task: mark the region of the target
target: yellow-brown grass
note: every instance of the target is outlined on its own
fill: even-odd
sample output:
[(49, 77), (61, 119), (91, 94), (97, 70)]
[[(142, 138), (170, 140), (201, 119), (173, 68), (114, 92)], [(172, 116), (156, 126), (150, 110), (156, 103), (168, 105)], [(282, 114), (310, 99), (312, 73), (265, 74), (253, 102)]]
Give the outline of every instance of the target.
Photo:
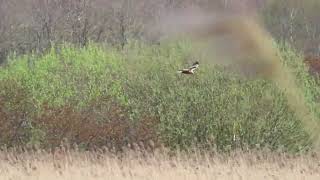
[(169, 156), (167, 152), (161, 151), (153, 153), (133, 152), (129, 152), (121, 156), (101, 151), (89, 152), (67, 151), (59, 151), (52, 153), (41, 151), (36, 152), (26, 152), (22, 153), (10, 152), (0, 152), (0, 180), (17, 180), (21, 179), (25, 180), (44, 179), (50, 180), (57, 179), (75, 179), (79, 180), (100, 179), (177, 179), (256, 179), (320, 179), (320, 166), (319, 155), (290, 156), (285, 154), (275, 154), (258, 152), (244, 153), (239, 152), (226, 156), (216, 154), (214, 155), (201, 155), (198, 153), (185, 154), (179, 153), (174, 156)]

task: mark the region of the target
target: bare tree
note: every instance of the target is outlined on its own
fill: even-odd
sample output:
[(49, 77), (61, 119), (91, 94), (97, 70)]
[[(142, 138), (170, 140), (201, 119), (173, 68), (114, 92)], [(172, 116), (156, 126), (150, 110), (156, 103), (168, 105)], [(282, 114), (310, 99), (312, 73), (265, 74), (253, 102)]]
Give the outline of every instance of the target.
[(269, 31), (272, 32), (275, 38), (281, 41), (289, 41), (298, 48), (310, 52), (319, 52), (320, 28), (318, 8), (320, 8), (320, 3), (316, 0), (303, 1), (297, 0), (281, 0), (277, 1), (261, 0), (245, 0), (241, 1), (237, 0), (141, 0), (29, 0), (0, 0), (0, 62), (6, 58), (9, 52), (26, 53), (32, 51), (42, 52), (51, 47), (52, 44), (58, 44), (62, 42), (69, 42), (81, 46), (85, 46), (91, 41), (107, 44), (121, 48), (124, 48), (129, 41), (133, 39), (140, 40), (151, 43), (159, 42), (158, 38), (157, 31), (150, 31), (149, 27), (151, 27), (159, 21), (161, 16), (173, 11), (190, 7), (197, 7), (201, 9), (215, 11), (243, 11), (245, 12), (258, 10), (264, 17)]

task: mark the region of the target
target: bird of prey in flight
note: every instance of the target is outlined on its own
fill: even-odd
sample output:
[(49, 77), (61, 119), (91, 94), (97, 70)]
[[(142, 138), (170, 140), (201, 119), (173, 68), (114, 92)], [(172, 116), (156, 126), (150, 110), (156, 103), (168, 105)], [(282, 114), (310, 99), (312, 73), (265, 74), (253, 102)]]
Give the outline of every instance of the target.
[(194, 71), (199, 67), (199, 63), (197, 60), (194, 64), (193, 62), (193, 65), (188, 68), (183, 69), (178, 71), (178, 73), (187, 74), (194, 74)]

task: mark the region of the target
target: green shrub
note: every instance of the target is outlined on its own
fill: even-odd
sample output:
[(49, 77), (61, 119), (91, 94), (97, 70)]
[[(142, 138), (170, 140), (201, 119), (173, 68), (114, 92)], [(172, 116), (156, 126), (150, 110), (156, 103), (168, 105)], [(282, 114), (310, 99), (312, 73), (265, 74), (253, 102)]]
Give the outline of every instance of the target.
[[(239, 75), (224, 71), (223, 68), (205, 62), (201, 63), (199, 70), (194, 76), (186, 76), (175, 73), (178, 69), (191, 62), (190, 55), (193, 46), (187, 41), (178, 42), (149, 46), (136, 42), (130, 43), (123, 51), (119, 51), (93, 44), (81, 49), (66, 45), (55, 48), (43, 56), (29, 55), (13, 58), (8, 65), (0, 70), (1, 87), (7, 87), (6, 80), (14, 79), (26, 94), (23, 98), (28, 102), (33, 102), (35, 107), (28, 116), (33, 127), (42, 131), (24, 142), (35, 140), (45, 146), (55, 146), (65, 138), (72, 143), (102, 146), (110, 143), (122, 145), (126, 143), (152, 140), (174, 148), (187, 148), (192, 145), (196, 145), (208, 148), (215, 146), (221, 150), (228, 150), (236, 148), (268, 147), (272, 149), (282, 148), (292, 151), (306, 150), (311, 147), (308, 133), (304, 130), (301, 122), (287, 103), (286, 96), (271, 82), (259, 79), (245, 79)], [(314, 86), (318, 87), (306, 73), (302, 65), (294, 66), (292, 62), (300, 59), (286, 47), (282, 52), (284, 63), (289, 63), (288, 67), (295, 70), (306, 96), (315, 96), (318, 92), (307, 86)], [(18, 93), (17, 89), (4, 88), (1, 92), (1, 96), (8, 97)], [(121, 107), (120, 113), (115, 113), (115, 107)], [(111, 128), (118, 129), (120, 133), (112, 133)], [(314, 102), (314, 98), (309, 98), (310, 105)], [(17, 142), (3, 141), (10, 145)], [(5, 104), (0, 108), (8, 108)], [(97, 137), (94, 141), (89, 137)], [(317, 107), (316, 103), (310, 107)]]

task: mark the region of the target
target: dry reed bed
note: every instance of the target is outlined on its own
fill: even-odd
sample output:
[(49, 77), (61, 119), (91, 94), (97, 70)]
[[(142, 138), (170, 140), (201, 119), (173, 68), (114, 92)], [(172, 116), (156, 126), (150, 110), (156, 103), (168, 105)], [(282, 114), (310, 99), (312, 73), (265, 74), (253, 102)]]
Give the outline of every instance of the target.
[(292, 179), (320, 179), (320, 158), (319, 154), (314, 154), (295, 156), (281, 153), (259, 152), (236, 152), (229, 155), (210, 154), (190, 153), (177, 153), (173, 155), (163, 150), (150, 153), (139, 151), (129, 151), (120, 155), (116, 155), (107, 151), (94, 151), (87, 152), (59, 150), (52, 152), (40, 151), (28, 151), (21, 153), (10, 151), (0, 151), (0, 180), (22, 180), (45, 179), (49, 180), (57, 179), (61, 179), (65, 180), (70, 179), (84, 180), (95, 179), (110, 179), (114, 180), (119, 179), (192, 179)]

